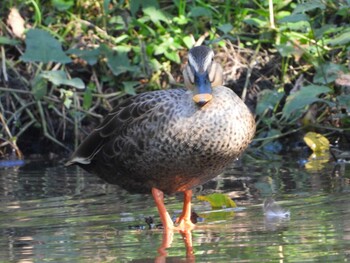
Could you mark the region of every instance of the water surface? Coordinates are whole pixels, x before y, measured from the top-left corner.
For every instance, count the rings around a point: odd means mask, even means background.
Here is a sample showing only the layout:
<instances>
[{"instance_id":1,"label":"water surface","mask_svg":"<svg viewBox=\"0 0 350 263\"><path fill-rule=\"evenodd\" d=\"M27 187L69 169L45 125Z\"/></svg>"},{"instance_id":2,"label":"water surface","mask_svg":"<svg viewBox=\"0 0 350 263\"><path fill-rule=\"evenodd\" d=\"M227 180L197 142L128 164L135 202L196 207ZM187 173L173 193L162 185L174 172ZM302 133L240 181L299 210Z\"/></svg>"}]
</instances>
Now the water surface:
<instances>
[{"instance_id":1,"label":"water surface","mask_svg":"<svg viewBox=\"0 0 350 263\"><path fill-rule=\"evenodd\" d=\"M60 164L54 164L41 161L29 161L22 167L0 167L0 262L166 262L228 262L346 262L350 260L350 164L327 162L308 163L302 159L290 159L281 157L274 161L259 161L247 158L214 180L196 189L196 196L219 192L227 194L238 204L238 210L224 209L215 211L207 204L193 198L193 206L201 221L192 232L192 238L194 255L186 257L186 248L183 235L174 232L171 247L166 250L167 256L161 256L158 251L163 241L163 230L149 230L144 218L149 216L154 217L155 223L159 223L159 217L151 196L147 195L130 194L116 186L106 185L96 177L85 172L77 167L67 169ZM291 215L290 219L268 218L264 215L262 208L263 199L274 196L280 206L290 211ZM182 207L182 195L166 197L166 205L171 215L177 217Z\"/></svg>"}]
</instances>

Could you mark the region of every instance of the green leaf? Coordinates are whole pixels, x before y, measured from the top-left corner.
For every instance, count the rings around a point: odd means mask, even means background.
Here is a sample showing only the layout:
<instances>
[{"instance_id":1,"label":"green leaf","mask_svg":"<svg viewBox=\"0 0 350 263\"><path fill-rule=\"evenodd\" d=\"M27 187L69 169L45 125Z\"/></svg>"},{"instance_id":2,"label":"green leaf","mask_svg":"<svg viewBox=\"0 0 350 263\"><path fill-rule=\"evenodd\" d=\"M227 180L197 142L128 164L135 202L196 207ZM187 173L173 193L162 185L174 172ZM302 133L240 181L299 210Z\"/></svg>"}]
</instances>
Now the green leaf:
<instances>
[{"instance_id":1,"label":"green leaf","mask_svg":"<svg viewBox=\"0 0 350 263\"><path fill-rule=\"evenodd\" d=\"M31 83L32 91L33 95L36 100L39 100L43 98L47 93L47 81L44 79L43 79L41 75L37 75L33 80Z\"/></svg>"},{"instance_id":2,"label":"green leaf","mask_svg":"<svg viewBox=\"0 0 350 263\"><path fill-rule=\"evenodd\" d=\"M136 81L126 81L122 82L122 83L124 87L124 92L130 95L136 95L136 93L134 87L140 83Z\"/></svg>"},{"instance_id":3,"label":"green leaf","mask_svg":"<svg viewBox=\"0 0 350 263\"><path fill-rule=\"evenodd\" d=\"M164 13L159 9L157 9L153 6L150 6L143 9L143 12L150 17L151 21L156 24L160 22L158 21L168 22L168 19Z\"/></svg>"},{"instance_id":4,"label":"green leaf","mask_svg":"<svg viewBox=\"0 0 350 263\"><path fill-rule=\"evenodd\" d=\"M130 2L129 0L130 11L133 17L134 15L134 18L137 11L138 11L142 3L142 0L131 0Z\"/></svg>"},{"instance_id":5,"label":"green leaf","mask_svg":"<svg viewBox=\"0 0 350 263\"><path fill-rule=\"evenodd\" d=\"M341 95L337 96L337 98L338 102L341 107L346 107L348 113L350 113L350 95Z\"/></svg>"},{"instance_id":6,"label":"green leaf","mask_svg":"<svg viewBox=\"0 0 350 263\"><path fill-rule=\"evenodd\" d=\"M65 85L77 88L78 89L83 89L85 88L85 84L84 83L80 78L76 78L68 79L65 72L63 71L43 71L41 74L41 76L51 82L56 86Z\"/></svg>"},{"instance_id":7,"label":"green leaf","mask_svg":"<svg viewBox=\"0 0 350 263\"><path fill-rule=\"evenodd\" d=\"M229 33L233 28L233 26L229 23L225 24L224 24L218 27L218 29L224 33L225 34Z\"/></svg>"},{"instance_id":8,"label":"green leaf","mask_svg":"<svg viewBox=\"0 0 350 263\"><path fill-rule=\"evenodd\" d=\"M214 193L206 196L197 196L197 199L201 201L208 201L213 209L232 208L236 207L236 205L234 201L227 195L218 193Z\"/></svg>"},{"instance_id":9,"label":"green leaf","mask_svg":"<svg viewBox=\"0 0 350 263\"><path fill-rule=\"evenodd\" d=\"M117 76L123 73L128 72L134 72L138 69L134 66L131 66L130 63L127 52L122 50L118 51L111 50L111 49L106 46L101 46L102 49L103 47L103 52L105 55L107 59L107 64L108 66L111 70L114 75Z\"/></svg>"},{"instance_id":10,"label":"green leaf","mask_svg":"<svg viewBox=\"0 0 350 263\"><path fill-rule=\"evenodd\" d=\"M303 3L297 5L293 12L294 13L303 13L314 10L320 8L318 9L324 10L326 7L324 3L319 0L310 0Z\"/></svg>"},{"instance_id":11,"label":"green leaf","mask_svg":"<svg viewBox=\"0 0 350 263\"><path fill-rule=\"evenodd\" d=\"M61 89L63 88L59 89L60 93L60 98L63 98L64 100L64 102L63 103L66 108L69 109L73 101L72 99L74 94L71 90Z\"/></svg>"},{"instance_id":12,"label":"green leaf","mask_svg":"<svg viewBox=\"0 0 350 263\"><path fill-rule=\"evenodd\" d=\"M310 29L310 23L306 21L300 21L298 22L281 24L280 29L282 32L285 31L293 31L304 32L308 32ZM285 32L287 37L288 37L291 39L295 39L295 37L296 37L294 32Z\"/></svg>"},{"instance_id":13,"label":"green leaf","mask_svg":"<svg viewBox=\"0 0 350 263\"><path fill-rule=\"evenodd\" d=\"M7 38L9 37L0 36L0 45L14 45L12 46L19 44L20 42L21 41L16 41L18 40Z\"/></svg>"},{"instance_id":14,"label":"green leaf","mask_svg":"<svg viewBox=\"0 0 350 263\"><path fill-rule=\"evenodd\" d=\"M198 17L202 16L211 18L212 16L211 10L207 8L201 7L193 7L190 12L189 15L191 17Z\"/></svg>"},{"instance_id":15,"label":"green leaf","mask_svg":"<svg viewBox=\"0 0 350 263\"><path fill-rule=\"evenodd\" d=\"M264 90L259 93L258 100L256 108L256 113L258 116L262 116L265 112L267 110L273 110L275 107L280 101L283 96L283 93L279 93L276 91L265 89L267 90Z\"/></svg>"},{"instance_id":16,"label":"green leaf","mask_svg":"<svg viewBox=\"0 0 350 263\"><path fill-rule=\"evenodd\" d=\"M302 21L309 21L309 17L307 15L303 14L291 14L291 15L284 17L278 21L281 23L294 23Z\"/></svg>"},{"instance_id":17,"label":"green leaf","mask_svg":"<svg viewBox=\"0 0 350 263\"><path fill-rule=\"evenodd\" d=\"M327 38L326 40L326 35L332 33L333 35L343 30L343 28L337 28L333 26L335 25L329 24L324 24L326 25L322 25L320 28L314 29L314 32L316 39L322 39L326 44L329 39Z\"/></svg>"},{"instance_id":18,"label":"green leaf","mask_svg":"<svg viewBox=\"0 0 350 263\"><path fill-rule=\"evenodd\" d=\"M267 22L268 21L257 18L246 18L248 19L244 19L243 22L249 25L259 27L261 28L267 26Z\"/></svg>"},{"instance_id":19,"label":"green leaf","mask_svg":"<svg viewBox=\"0 0 350 263\"><path fill-rule=\"evenodd\" d=\"M55 8L60 11L65 11L72 7L74 5L74 1L72 0L52 0L52 4L54 7Z\"/></svg>"},{"instance_id":20,"label":"green leaf","mask_svg":"<svg viewBox=\"0 0 350 263\"><path fill-rule=\"evenodd\" d=\"M343 72L347 72L347 68L343 65L336 64L332 63L324 63L317 68L313 80L314 83L325 84L327 84L333 82L338 78L339 74Z\"/></svg>"},{"instance_id":21,"label":"green leaf","mask_svg":"<svg viewBox=\"0 0 350 263\"><path fill-rule=\"evenodd\" d=\"M324 93L328 93L332 90L331 89L325 86L313 85L309 85L303 87L298 91L288 96L287 100L282 112L283 112L283 116L284 118L288 118L291 114L308 106L317 101L323 101L318 96Z\"/></svg>"},{"instance_id":22,"label":"green leaf","mask_svg":"<svg viewBox=\"0 0 350 263\"><path fill-rule=\"evenodd\" d=\"M174 16L173 21L179 25L186 25L189 21L190 20L186 17L182 15L178 16L180 17L175 17Z\"/></svg>"},{"instance_id":23,"label":"green leaf","mask_svg":"<svg viewBox=\"0 0 350 263\"><path fill-rule=\"evenodd\" d=\"M295 47L290 43L285 43L287 44L282 44L276 45L277 52L278 51L281 55L283 57L288 57L296 53L297 51Z\"/></svg>"},{"instance_id":24,"label":"green leaf","mask_svg":"<svg viewBox=\"0 0 350 263\"><path fill-rule=\"evenodd\" d=\"M86 61L89 65L93 65L96 64L101 52L99 48L95 48L97 49L88 50L72 49L67 50L66 54L73 54L77 56Z\"/></svg>"},{"instance_id":25,"label":"green leaf","mask_svg":"<svg viewBox=\"0 0 350 263\"><path fill-rule=\"evenodd\" d=\"M103 6L104 14L109 14L109 6L111 1L109 0L104 0L103 2Z\"/></svg>"},{"instance_id":26,"label":"green leaf","mask_svg":"<svg viewBox=\"0 0 350 263\"><path fill-rule=\"evenodd\" d=\"M140 7L144 8L151 7L156 7L154 8L159 9L159 5L157 0L146 0L148 1L140 0L133 0L129 1L131 15L135 17L136 12L140 9Z\"/></svg>"},{"instance_id":27,"label":"green leaf","mask_svg":"<svg viewBox=\"0 0 350 263\"><path fill-rule=\"evenodd\" d=\"M177 52L178 51L169 51L165 50L164 53L165 57L179 64L181 63L181 61L180 57Z\"/></svg>"},{"instance_id":28,"label":"green leaf","mask_svg":"<svg viewBox=\"0 0 350 263\"><path fill-rule=\"evenodd\" d=\"M194 38L190 36L187 35L182 38L184 39L182 39L187 48L189 49L193 47L195 43Z\"/></svg>"},{"instance_id":29,"label":"green leaf","mask_svg":"<svg viewBox=\"0 0 350 263\"><path fill-rule=\"evenodd\" d=\"M96 89L96 86L94 84L90 83L84 93L83 102L83 107L86 111L87 110L91 107L92 103L92 91Z\"/></svg>"},{"instance_id":30,"label":"green leaf","mask_svg":"<svg viewBox=\"0 0 350 263\"><path fill-rule=\"evenodd\" d=\"M346 44L350 43L350 32L348 29L348 31L338 35L339 36L332 37L332 38L327 40L326 43L332 46L346 45Z\"/></svg>"},{"instance_id":31,"label":"green leaf","mask_svg":"<svg viewBox=\"0 0 350 263\"><path fill-rule=\"evenodd\" d=\"M43 30L37 29L31 29L27 31L25 43L26 43L26 49L23 55L20 57L22 61L27 62L41 62L45 63L52 62L62 63L65 64L71 62L71 59L63 52L62 47L59 41L55 39L52 35L47 32Z\"/></svg>"}]
</instances>

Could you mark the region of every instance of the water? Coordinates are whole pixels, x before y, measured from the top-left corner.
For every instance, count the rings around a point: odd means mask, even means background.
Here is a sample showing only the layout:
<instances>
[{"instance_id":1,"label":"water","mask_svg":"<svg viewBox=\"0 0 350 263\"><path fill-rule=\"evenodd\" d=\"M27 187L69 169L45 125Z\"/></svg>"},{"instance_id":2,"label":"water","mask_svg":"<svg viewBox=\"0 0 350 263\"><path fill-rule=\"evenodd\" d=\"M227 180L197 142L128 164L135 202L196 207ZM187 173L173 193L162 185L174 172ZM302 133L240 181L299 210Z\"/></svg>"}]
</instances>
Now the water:
<instances>
[{"instance_id":1,"label":"water","mask_svg":"<svg viewBox=\"0 0 350 263\"><path fill-rule=\"evenodd\" d=\"M346 262L350 260L350 164L326 162L307 163L298 159L290 160L282 157L275 161L258 161L247 158L236 168L229 168L225 174L197 189L196 196L217 192L224 192L235 200L239 209L223 209L215 212L205 203L193 198L193 205L202 222L198 223L196 229L184 237L178 232L173 233L171 247L159 253L165 239L162 230L149 230L143 218L152 216L157 224L159 220L151 195L132 195L115 186L107 185L94 176L86 173L76 167L66 169L63 165L34 161L19 167L0 167L0 262L255 262ZM274 196L279 205L291 213L290 219L270 218L265 216L262 209L264 198ZM166 197L166 205L171 215L177 216L182 206L182 195ZM186 252L186 241L192 240L194 255L190 254L190 249Z\"/></svg>"}]
</instances>

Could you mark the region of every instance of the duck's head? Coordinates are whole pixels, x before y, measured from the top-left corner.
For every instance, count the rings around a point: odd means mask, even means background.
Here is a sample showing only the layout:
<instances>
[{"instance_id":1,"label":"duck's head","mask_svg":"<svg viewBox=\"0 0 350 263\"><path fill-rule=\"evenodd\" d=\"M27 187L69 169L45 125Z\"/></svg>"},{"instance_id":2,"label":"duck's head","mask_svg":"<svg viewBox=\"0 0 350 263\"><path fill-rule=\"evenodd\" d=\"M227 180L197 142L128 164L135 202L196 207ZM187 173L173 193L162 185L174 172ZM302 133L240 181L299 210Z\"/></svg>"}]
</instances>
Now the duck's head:
<instances>
[{"instance_id":1,"label":"duck's head","mask_svg":"<svg viewBox=\"0 0 350 263\"><path fill-rule=\"evenodd\" d=\"M223 81L223 72L222 68L219 64L214 61L214 54L213 50L205 46L197 46L190 49L188 56L188 63L184 69L183 73L184 77L185 86L189 89L193 91L193 101L199 106L203 106L207 103L212 99L212 88L218 86L222 85Z\"/></svg>"}]
</instances>

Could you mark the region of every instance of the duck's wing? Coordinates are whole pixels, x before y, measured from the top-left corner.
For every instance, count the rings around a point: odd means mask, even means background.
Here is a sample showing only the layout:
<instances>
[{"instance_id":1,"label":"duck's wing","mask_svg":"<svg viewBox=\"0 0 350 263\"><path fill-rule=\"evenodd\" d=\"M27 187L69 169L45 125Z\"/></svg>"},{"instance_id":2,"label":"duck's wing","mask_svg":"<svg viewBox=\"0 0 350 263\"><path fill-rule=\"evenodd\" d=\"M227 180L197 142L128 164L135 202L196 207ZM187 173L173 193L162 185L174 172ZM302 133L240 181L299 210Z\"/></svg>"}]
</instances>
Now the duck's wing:
<instances>
[{"instance_id":1,"label":"duck's wing","mask_svg":"<svg viewBox=\"0 0 350 263\"><path fill-rule=\"evenodd\" d=\"M148 92L131 97L116 107L108 114L100 125L85 139L74 153L66 164L69 165L77 163L80 164L89 164L94 157L110 140L111 136L115 138L124 134L131 125L136 126L142 121L146 119L152 119L154 115L161 114L159 110L160 106L164 109L164 105L168 105L170 101L176 99L177 95L179 95L179 90L169 90L163 91Z\"/></svg>"}]
</instances>

